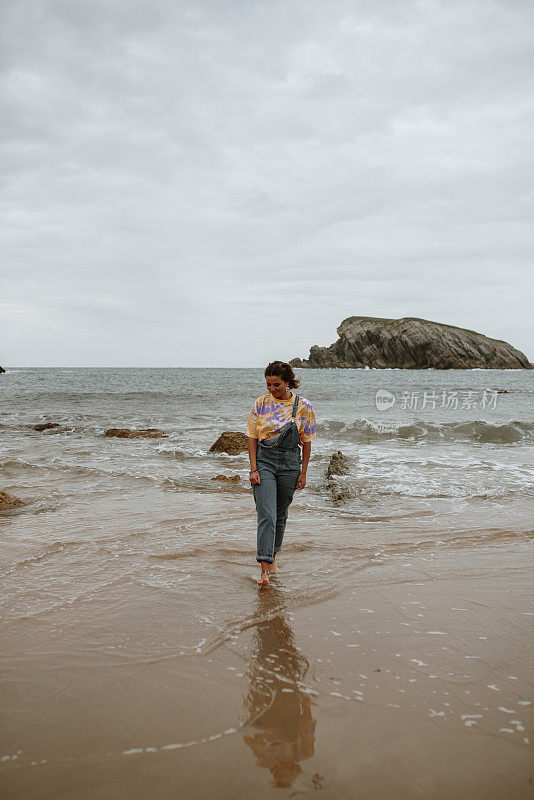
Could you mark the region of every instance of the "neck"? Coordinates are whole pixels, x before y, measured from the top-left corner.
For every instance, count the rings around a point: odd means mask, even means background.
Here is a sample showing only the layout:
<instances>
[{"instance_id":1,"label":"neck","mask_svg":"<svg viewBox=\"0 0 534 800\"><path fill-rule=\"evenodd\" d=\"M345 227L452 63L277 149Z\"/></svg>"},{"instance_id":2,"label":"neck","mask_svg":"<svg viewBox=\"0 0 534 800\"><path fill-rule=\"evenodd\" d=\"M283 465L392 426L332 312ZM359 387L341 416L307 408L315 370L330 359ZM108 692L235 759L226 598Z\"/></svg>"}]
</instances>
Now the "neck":
<instances>
[{"instance_id":1,"label":"neck","mask_svg":"<svg viewBox=\"0 0 534 800\"><path fill-rule=\"evenodd\" d=\"M291 391L288 389L283 397L279 399L286 400L286 401L291 399Z\"/></svg>"}]
</instances>

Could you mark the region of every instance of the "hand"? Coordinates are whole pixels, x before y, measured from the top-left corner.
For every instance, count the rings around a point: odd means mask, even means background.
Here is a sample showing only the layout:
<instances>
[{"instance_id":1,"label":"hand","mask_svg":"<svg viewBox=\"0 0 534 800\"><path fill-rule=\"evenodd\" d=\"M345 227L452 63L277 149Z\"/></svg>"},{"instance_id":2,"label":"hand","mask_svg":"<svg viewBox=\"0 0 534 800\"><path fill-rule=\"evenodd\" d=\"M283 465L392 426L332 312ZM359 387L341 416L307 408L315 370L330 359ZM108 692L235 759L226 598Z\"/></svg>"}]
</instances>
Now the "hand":
<instances>
[{"instance_id":1,"label":"hand","mask_svg":"<svg viewBox=\"0 0 534 800\"><path fill-rule=\"evenodd\" d=\"M256 470L255 472L251 471L249 476L250 480L250 482L252 485L256 484L260 484L261 482L260 476L258 471Z\"/></svg>"},{"instance_id":2,"label":"hand","mask_svg":"<svg viewBox=\"0 0 534 800\"><path fill-rule=\"evenodd\" d=\"M307 472L303 471L298 476L296 488L298 489L302 489L305 487L306 483L306 473Z\"/></svg>"}]
</instances>

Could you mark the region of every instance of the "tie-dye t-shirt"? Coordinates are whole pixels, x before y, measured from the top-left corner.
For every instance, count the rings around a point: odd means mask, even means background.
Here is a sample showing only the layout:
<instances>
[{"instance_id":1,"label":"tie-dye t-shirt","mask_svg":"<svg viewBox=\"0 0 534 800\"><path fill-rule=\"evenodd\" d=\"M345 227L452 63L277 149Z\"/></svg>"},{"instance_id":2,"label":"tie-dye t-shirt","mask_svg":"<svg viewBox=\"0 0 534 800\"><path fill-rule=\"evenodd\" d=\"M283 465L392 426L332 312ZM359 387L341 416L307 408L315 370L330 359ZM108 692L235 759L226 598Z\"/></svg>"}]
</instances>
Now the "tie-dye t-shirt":
<instances>
[{"instance_id":1,"label":"tie-dye t-shirt","mask_svg":"<svg viewBox=\"0 0 534 800\"><path fill-rule=\"evenodd\" d=\"M296 394L292 393L291 399L286 401L276 399L276 398L270 393L257 398L249 414L246 430L246 436L260 440L267 439L276 434L291 418L294 401ZM301 442L311 442L316 436L316 424L314 411L310 402L305 398L300 396L296 414L296 422L300 435Z\"/></svg>"}]
</instances>

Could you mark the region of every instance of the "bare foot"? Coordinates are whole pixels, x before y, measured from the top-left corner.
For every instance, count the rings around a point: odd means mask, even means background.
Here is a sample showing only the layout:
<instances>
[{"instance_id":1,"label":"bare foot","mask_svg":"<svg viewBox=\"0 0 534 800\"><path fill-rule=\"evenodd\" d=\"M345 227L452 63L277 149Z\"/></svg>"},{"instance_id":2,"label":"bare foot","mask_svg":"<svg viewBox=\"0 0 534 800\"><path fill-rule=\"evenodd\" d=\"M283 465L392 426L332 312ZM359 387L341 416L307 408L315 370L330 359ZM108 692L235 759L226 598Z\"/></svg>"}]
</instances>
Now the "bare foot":
<instances>
[{"instance_id":1,"label":"bare foot","mask_svg":"<svg viewBox=\"0 0 534 800\"><path fill-rule=\"evenodd\" d=\"M260 587L267 586L269 585L269 573L266 571L262 571L260 578L257 582Z\"/></svg>"},{"instance_id":2,"label":"bare foot","mask_svg":"<svg viewBox=\"0 0 534 800\"><path fill-rule=\"evenodd\" d=\"M280 571L276 564L276 559L277 553L274 553L273 558L273 562L269 565L268 569L270 573L271 574L275 574Z\"/></svg>"}]
</instances>

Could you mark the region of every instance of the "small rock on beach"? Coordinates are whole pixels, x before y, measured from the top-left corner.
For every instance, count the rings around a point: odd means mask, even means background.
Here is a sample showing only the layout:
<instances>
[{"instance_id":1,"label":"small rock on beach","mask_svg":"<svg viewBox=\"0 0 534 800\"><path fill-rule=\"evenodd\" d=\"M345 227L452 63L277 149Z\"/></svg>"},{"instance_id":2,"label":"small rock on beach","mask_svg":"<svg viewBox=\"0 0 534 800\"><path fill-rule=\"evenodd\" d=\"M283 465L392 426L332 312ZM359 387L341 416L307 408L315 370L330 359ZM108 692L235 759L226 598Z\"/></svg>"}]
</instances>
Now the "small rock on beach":
<instances>
[{"instance_id":1,"label":"small rock on beach","mask_svg":"<svg viewBox=\"0 0 534 800\"><path fill-rule=\"evenodd\" d=\"M210 447L209 452L225 452L230 455L236 455L248 450L248 437L244 434L240 432L223 432L214 444Z\"/></svg>"},{"instance_id":2,"label":"small rock on beach","mask_svg":"<svg viewBox=\"0 0 534 800\"><path fill-rule=\"evenodd\" d=\"M36 424L32 426L34 430L39 431L43 431L51 429L55 429L60 428L60 424L58 423L46 422L48 423L42 423Z\"/></svg>"},{"instance_id":3,"label":"small rock on beach","mask_svg":"<svg viewBox=\"0 0 534 800\"><path fill-rule=\"evenodd\" d=\"M7 511L17 509L27 504L19 498L9 494L9 493L0 490L0 511Z\"/></svg>"},{"instance_id":4,"label":"small rock on beach","mask_svg":"<svg viewBox=\"0 0 534 800\"><path fill-rule=\"evenodd\" d=\"M105 437L128 438L160 438L168 435L159 429L152 428L148 429L135 430L118 428L110 428L105 433Z\"/></svg>"},{"instance_id":5,"label":"small rock on beach","mask_svg":"<svg viewBox=\"0 0 534 800\"><path fill-rule=\"evenodd\" d=\"M211 480L217 480L234 483L238 483L240 481L240 477L239 475L227 476L223 474L218 474L218 475L211 478Z\"/></svg>"}]
</instances>

